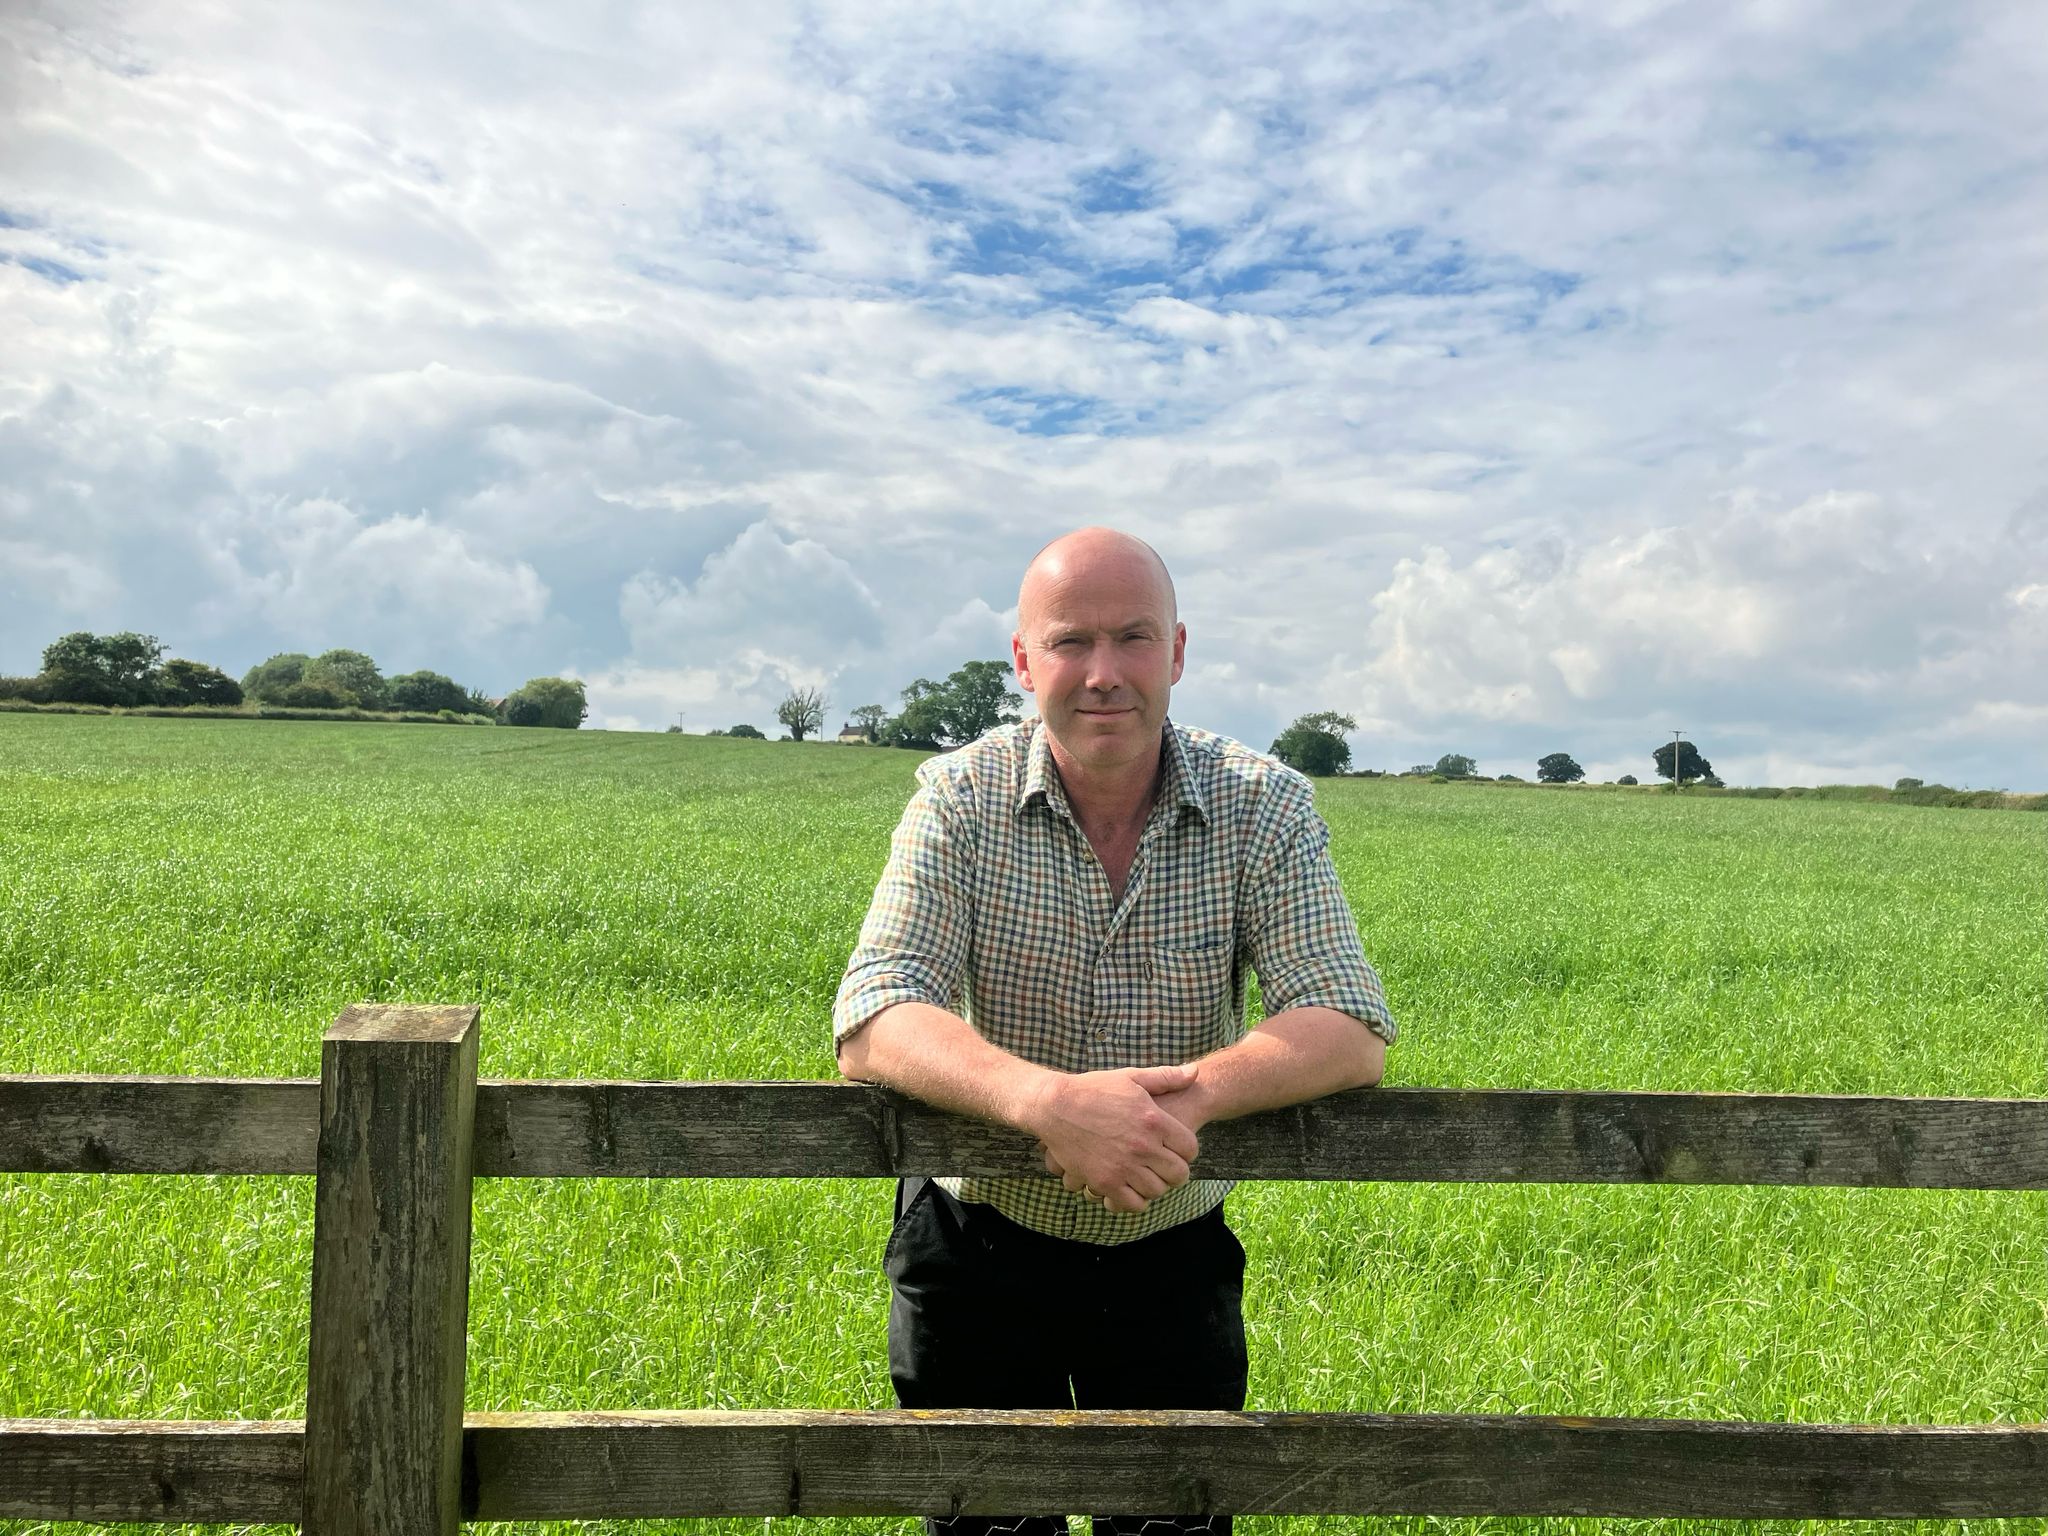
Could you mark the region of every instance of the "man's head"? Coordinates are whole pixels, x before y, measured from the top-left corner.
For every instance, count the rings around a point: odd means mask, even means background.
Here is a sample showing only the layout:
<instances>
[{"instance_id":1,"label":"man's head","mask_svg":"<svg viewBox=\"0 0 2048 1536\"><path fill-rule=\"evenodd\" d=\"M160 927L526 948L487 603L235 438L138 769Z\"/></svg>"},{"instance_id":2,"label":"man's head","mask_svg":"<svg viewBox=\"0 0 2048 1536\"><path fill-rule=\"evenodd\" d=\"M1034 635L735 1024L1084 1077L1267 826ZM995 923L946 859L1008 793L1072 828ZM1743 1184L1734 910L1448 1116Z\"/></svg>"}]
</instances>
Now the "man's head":
<instances>
[{"instance_id":1,"label":"man's head","mask_svg":"<svg viewBox=\"0 0 2048 1536\"><path fill-rule=\"evenodd\" d=\"M1027 569L1020 590L1012 656L1021 686L1036 697L1040 717L1064 756L1088 770L1109 772L1156 757L1172 686L1182 675L1185 641L1170 577L1159 555L1140 540L1108 528L1089 527L1064 535L1040 551Z\"/></svg>"}]
</instances>

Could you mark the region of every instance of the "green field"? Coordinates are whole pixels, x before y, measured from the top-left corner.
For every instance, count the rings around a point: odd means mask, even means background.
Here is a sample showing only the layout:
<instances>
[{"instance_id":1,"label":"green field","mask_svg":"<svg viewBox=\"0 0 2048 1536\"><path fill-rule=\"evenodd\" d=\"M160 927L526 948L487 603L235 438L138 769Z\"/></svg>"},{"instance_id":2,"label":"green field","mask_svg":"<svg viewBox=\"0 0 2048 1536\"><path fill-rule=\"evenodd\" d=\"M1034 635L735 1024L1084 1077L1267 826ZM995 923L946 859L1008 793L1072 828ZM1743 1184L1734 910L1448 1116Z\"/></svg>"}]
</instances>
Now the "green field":
<instances>
[{"instance_id":1,"label":"green field","mask_svg":"<svg viewBox=\"0 0 2048 1536\"><path fill-rule=\"evenodd\" d=\"M482 1073L502 1077L810 1078L832 1076L829 1003L911 781L912 754L653 735L0 715L0 1071L315 1076L324 1025L356 999L483 1003ZM1318 786L1346 887L1404 1033L1389 1062L1389 1084L2040 1096L2048 1031L2048 818L2023 813L1342 780ZM1483 1186L1245 1186L1230 1203L1247 1250L1253 1408L1526 1412L1834 1421L2038 1421L2048 1416L2048 1223L2038 1194ZM881 1253L890 1195L879 1182L486 1181L477 1188L468 1401L473 1409L888 1406ZM0 1176L0 1416L263 1418L303 1414L311 1181ZM1351 1520L1242 1520L1243 1532L1708 1529L1702 1522ZM820 1531L911 1530L912 1521L800 1521ZM603 1526L620 1531L754 1529L742 1521ZM1945 1525L2039 1531L2036 1521Z\"/></svg>"}]
</instances>

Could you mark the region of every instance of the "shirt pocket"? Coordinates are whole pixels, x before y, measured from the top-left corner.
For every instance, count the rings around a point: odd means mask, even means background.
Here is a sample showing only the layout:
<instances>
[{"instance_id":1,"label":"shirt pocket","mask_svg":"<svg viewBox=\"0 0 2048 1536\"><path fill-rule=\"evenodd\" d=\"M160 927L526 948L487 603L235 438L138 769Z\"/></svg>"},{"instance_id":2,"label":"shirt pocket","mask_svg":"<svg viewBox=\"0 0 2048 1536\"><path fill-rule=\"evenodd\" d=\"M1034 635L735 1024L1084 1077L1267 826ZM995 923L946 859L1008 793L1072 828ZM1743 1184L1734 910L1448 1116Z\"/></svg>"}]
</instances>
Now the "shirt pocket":
<instances>
[{"instance_id":1,"label":"shirt pocket","mask_svg":"<svg viewBox=\"0 0 2048 1536\"><path fill-rule=\"evenodd\" d=\"M1145 958L1148 1035L1146 1054L1157 1062L1174 1063L1190 1060L1229 1043L1237 1037L1231 1006L1235 991L1235 944L1227 934L1210 939L1150 946Z\"/></svg>"}]
</instances>

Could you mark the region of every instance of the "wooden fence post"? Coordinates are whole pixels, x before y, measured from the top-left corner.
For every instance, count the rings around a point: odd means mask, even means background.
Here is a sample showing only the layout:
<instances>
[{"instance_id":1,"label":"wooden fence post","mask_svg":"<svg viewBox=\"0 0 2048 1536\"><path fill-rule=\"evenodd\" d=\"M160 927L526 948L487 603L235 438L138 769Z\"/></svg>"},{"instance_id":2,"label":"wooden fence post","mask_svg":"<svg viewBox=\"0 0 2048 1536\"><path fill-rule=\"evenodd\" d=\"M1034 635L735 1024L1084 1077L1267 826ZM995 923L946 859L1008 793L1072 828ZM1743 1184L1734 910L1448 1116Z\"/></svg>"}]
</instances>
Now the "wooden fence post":
<instances>
[{"instance_id":1,"label":"wooden fence post","mask_svg":"<svg viewBox=\"0 0 2048 1536\"><path fill-rule=\"evenodd\" d=\"M347 1008L324 1035L315 1206L303 1528L311 1536L456 1536L459 1524L478 1008L364 1005Z\"/></svg>"}]
</instances>

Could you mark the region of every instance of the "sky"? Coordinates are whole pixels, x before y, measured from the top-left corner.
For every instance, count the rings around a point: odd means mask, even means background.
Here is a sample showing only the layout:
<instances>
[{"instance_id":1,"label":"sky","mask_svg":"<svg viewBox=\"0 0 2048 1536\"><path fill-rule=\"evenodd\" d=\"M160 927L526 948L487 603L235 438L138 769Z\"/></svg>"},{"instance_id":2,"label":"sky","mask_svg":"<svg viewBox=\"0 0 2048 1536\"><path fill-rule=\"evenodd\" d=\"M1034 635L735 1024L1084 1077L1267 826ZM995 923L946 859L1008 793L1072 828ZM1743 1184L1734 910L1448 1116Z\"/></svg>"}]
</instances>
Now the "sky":
<instances>
[{"instance_id":1,"label":"sky","mask_svg":"<svg viewBox=\"0 0 2048 1536\"><path fill-rule=\"evenodd\" d=\"M840 720L971 659L1006 658L1023 564L1059 531L1104 522L1151 540L1171 565L1190 639L1173 715L1261 746L1302 712L1349 712L1356 766L1399 769L1454 751L1499 774L1569 750L1596 780L1634 772L1680 727L1731 784L1893 781L2048 790L2048 35L2035 2L1244 4L800 4L15 4L0 7L0 673L27 673L59 633L138 629L237 676L273 652L346 646L500 695L536 674L583 678L595 728L764 726L792 686L824 687Z\"/></svg>"}]
</instances>

